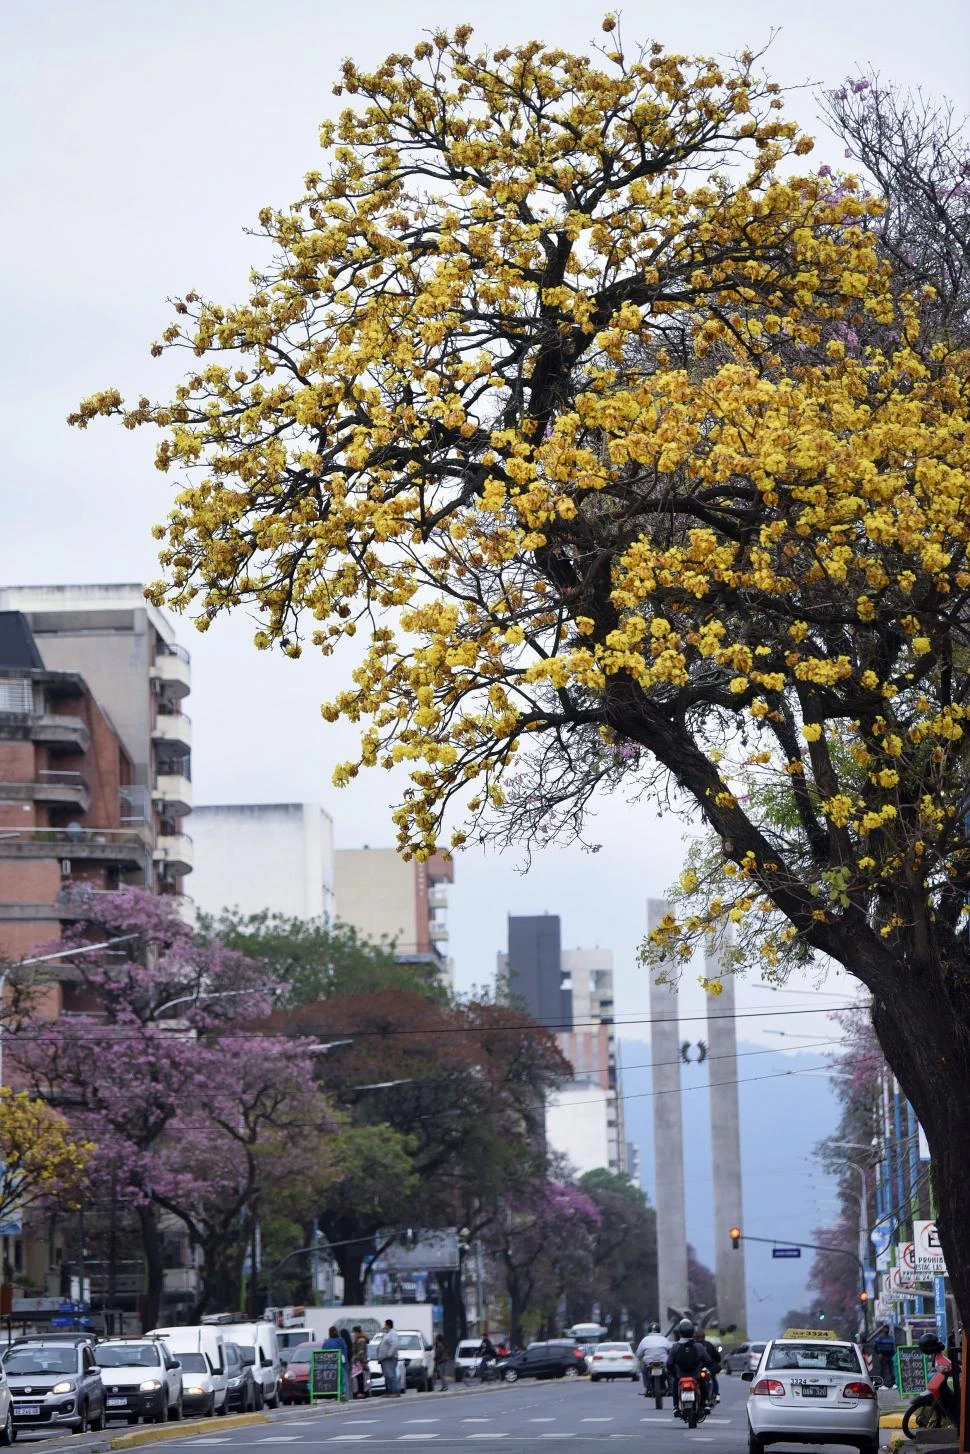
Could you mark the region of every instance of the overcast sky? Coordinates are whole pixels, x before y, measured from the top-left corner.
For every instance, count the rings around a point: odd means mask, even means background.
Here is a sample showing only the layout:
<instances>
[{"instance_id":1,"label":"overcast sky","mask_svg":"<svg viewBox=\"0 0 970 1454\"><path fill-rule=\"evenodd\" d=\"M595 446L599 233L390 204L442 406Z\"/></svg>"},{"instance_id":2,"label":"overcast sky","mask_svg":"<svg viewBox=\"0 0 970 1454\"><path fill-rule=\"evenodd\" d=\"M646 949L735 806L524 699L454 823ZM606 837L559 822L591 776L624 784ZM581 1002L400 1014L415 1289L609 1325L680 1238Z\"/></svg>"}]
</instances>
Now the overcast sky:
<instances>
[{"instance_id":1,"label":"overcast sky","mask_svg":"<svg viewBox=\"0 0 970 1454\"><path fill-rule=\"evenodd\" d=\"M164 392L166 363L151 362L147 347L167 321L165 298L192 286L227 302L240 296L257 245L242 233L263 204L285 204L300 194L303 171L318 163L316 124L337 105L330 85L345 54L367 64L414 43L423 29L468 19L490 44L538 37L576 49L599 37L604 6L540 0L344 4L251 0L44 0L5 8L2 53L4 251L3 510L0 577L8 583L145 580L157 574L150 525L163 516L173 482L152 469L154 438L101 424L83 435L66 429L63 418L83 394L116 383L129 395ZM241 618L199 638L186 622L179 629L193 654L196 802L318 800L330 807L340 847L392 842L387 777L373 772L341 795L330 788L332 765L350 751L350 737L321 723L317 704L335 688L340 663L271 660L249 646L250 623ZM605 802L594 832L604 847L596 857L549 849L523 878L513 856L459 859L451 907L452 947L460 986L490 981L509 912L561 912L565 944L607 944L617 955L619 1017L643 1016L647 988L634 963L648 896L661 894L680 868L680 827L650 809ZM814 0L735 0L682 0L678 6L627 6L622 16L626 38L650 33L669 47L717 53L764 45L777 27L769 65L780 82L836 84L848 71L871 62L888 78L966 103L969 10L964 0ZM744 1010L821 1005L805 995L772 996L748 987L739 996ZM814 92L807 86L788 102L802 123L817 131ZM788 1031L823 1038L822 1018L799 1014ZM822 134L816 160L841 159L840 151ZM780 1023L746 1021L745 1039Z\"/></svg>"}]
</instances>

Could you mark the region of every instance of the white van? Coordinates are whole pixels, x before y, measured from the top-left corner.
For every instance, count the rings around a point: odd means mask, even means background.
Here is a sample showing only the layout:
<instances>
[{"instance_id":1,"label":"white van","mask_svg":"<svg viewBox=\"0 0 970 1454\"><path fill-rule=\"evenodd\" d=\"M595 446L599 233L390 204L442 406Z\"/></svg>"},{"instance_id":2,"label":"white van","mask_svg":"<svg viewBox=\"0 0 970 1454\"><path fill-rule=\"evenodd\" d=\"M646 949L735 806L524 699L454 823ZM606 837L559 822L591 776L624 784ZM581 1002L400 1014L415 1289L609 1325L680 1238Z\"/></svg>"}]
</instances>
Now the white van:
<instances>
[{"instance_id":1,"label":"white van","mask_svg":"<svg viewBox=\"0 0 970 1454\"><path fill-rule=\"evenodd\" d=\"M268 1321L232 1321L230 1315L223 1314L204 1319L204 1325L218 1330L224 1339L237 1345L246 1364L252 1368L256 1392L256 1408L262 1408L264 1404L273 1408L278 1407L282 1366L275 1325Z\"/></svg>"},{"instance_id":2,"label":"white van","mask_svg":"<svg viewBox=\"0 0 970 1454\"><path fill-rule=\"evenodd\" d=\"M203 1413L225 1414L228 1410L228 1381L223 1346L225 1339L221 1329L208 1325L187 1325L158 1328L151 1335L163 1338L175 1358L181 1360L183 1354L195 1357L190 1365L183 1365L182 1386L185 1411L198 1409ZM204 1366L194 1366L197 1357L204 1359Z\"/></svg>"}]
</instances>

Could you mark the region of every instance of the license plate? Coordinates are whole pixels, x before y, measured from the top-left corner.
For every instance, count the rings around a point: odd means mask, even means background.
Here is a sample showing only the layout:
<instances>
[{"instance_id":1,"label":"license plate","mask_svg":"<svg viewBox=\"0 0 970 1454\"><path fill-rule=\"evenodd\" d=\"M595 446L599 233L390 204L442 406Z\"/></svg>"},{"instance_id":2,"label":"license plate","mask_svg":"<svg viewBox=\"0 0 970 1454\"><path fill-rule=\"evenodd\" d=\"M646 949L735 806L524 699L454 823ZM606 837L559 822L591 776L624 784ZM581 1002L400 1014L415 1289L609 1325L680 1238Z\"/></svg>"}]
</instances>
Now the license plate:
<instances>
[{"instance_id":1,"label":"license plate","mask_svg":"<svg viewBox=\"0 0 970 1454\"><path fill-rule=\"evenodd\" d=\"M14 1405L14 1411L16 1415L24 1417L38 1417L41 1411L39 1406L33 1405Z\"/></svg>"},{"instance_id":2,"label":"license plate","mask_svg":"<svg viewBox=\"0 0 970 1454\"><path fill-rule=\"evenodd\" d=\"M686 1404L689 1403L693 1404L695 1396L694 1396L693 1392L684 1392L681 1396L681 1401Z\"/></svg>"},{"instance_id":3,"label":"license plate","mask_svg":"<svg viewBox=\"0 0 970 1454\"><path fill-rule=\"evenodd\" d=\"M802 1397L826 1398L828 1390L824 1387L803 1386L801 1390Z\"/></svg>"},{"instance_id":4,"label":"license plate","mask_svg":"<svg viewBox=\"0 0 970 1454\"><path fill-rule=\"evenodd\" d=\"M109 1397L106 1401L107 1407L123 1407L127 1405L127 1399L124 1397Z\"/></svg>"}]
</instances>

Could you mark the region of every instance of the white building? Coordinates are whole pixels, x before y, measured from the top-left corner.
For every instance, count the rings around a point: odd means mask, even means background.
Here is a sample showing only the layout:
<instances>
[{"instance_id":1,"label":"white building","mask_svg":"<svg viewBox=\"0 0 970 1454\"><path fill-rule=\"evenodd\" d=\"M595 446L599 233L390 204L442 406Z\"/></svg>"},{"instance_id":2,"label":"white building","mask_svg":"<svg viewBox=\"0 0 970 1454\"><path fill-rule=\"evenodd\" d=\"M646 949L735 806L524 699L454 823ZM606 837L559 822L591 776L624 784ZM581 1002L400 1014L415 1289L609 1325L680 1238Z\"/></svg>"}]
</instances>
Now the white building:
<instances>
[{"instance_id":1,"label":"white building","mask_svg":"<svg viewBox=\"0 0 970 1454\"><path fill-rule=\"evenodd\" d=\"M329 814L316 803L207 805L194 808L192 822L195 845L195 869L191 888L198 910L216 915L225 909L237 908L246 915L268 910L291 918L312 919L334 916L334 870L333 825Z\"/></svg>"},{"instance_id":2,"label":"white building","mask_svg":"<svg viewBox=\"0 0 970 1454\"><path fill-rule=\"evenodd\" d=\"M546 1108L546 1136L549 1149L565 1155L578 1175L600 1168L619 1169L611 1160L611 1136L609 1120L613 1100L611 1092L592 1082L571 1081L548 1097Z\"/></svg>"},{"instance_id":3,"label":"white building","mask_svg":"<svg viewBox=\"0 0 970 1454\"><path fill-rule=\"evenodd\" d=\"M394 848L337 849L335 860L336 916L342 921L353 926L359 934L375 942L394 942L396 958L402 962L418 962L430 965L443 983L451 984L453 976L452 962L447 955L447 885L454 881L454 861L437 855L422 863L402 858Z\"/></svg>"}]
</instances>

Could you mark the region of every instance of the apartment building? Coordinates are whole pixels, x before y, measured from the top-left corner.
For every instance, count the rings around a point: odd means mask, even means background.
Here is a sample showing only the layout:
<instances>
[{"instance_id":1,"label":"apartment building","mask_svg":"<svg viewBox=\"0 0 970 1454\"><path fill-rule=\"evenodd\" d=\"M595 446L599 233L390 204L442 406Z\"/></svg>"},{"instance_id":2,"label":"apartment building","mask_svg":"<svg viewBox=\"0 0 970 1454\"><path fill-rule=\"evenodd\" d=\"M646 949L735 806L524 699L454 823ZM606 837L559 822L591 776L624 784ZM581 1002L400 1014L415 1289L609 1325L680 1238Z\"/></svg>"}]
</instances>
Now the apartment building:
<instances>
[{"instance_id":1,"label":"apartment building","mask_svg":"<svg viewBox=\"0 0 970 1454\"><path fill-rule=\"evenodd\" d=\"M396 958L403 963L421 963L430 966L445 985L453 982L453 964L447 953L447 886L454 881L454 861L437 854L423 863L403 859L394 848L337 849L335 856L336 917L356 928L359 933L375 941L394 940Z\"/></svg>"},{"instance_id":2,"label":"apartment building","mask_svg":"<svg viewBox=\"0 0 970 1454\"><path fill-rule=\"evenodd\" d=\"M26 619L45 669L77 674L112 725L131 760L131 799L151 829L154 886L160 893L183 893L183 880L193 868L192 840L184 828L192 806L191 771L191 723L183 708L191 686L189 653L175 639L175 631L165 615L145 600L143 587L137 584L45 585L0 588L0 610L21 612Z\"/></svg>"},{"instance_id":3,"label":"apartment building","mask_svg":"<svg viewBox=\"0 0 970 1454\"><path fill-rule=\"evenodd\" d=\"M236 907L246 915L267 910L292 918L313 919L334 917L334 870L333 823L329 814L317 803L200 805L194 808L192 819L195 861L191 890L198 910L214 915Z\"/></svg>"}]
</instances>

